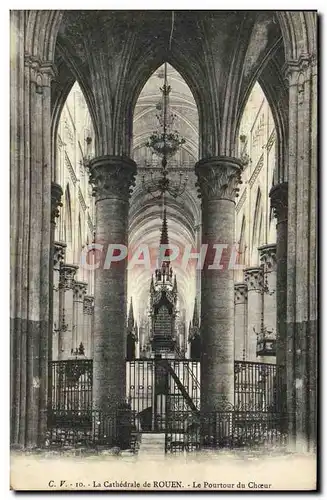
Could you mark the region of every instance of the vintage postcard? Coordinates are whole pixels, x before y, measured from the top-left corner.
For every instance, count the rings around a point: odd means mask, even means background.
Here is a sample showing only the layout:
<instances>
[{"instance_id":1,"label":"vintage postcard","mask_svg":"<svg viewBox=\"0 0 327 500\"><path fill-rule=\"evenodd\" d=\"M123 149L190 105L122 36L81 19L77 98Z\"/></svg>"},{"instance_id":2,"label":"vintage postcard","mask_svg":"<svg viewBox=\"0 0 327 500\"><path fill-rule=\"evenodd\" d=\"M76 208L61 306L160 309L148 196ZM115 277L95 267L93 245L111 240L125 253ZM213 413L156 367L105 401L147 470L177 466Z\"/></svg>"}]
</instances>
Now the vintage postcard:
<instances>
[{"instance_id":1,"label":"vintage postcard","mask_svg":"<svg viewBox=\"0 0 327 500\"><path fill-rule=\"evenodd\" d=\"M317 490L317 90L317 11L241 10L11 10L10 15L10 51L11 310L10 357L11 411L10 423L11 457L10 486L12 490L83 491L279 491Z\"/></svg>"}]
</instances>

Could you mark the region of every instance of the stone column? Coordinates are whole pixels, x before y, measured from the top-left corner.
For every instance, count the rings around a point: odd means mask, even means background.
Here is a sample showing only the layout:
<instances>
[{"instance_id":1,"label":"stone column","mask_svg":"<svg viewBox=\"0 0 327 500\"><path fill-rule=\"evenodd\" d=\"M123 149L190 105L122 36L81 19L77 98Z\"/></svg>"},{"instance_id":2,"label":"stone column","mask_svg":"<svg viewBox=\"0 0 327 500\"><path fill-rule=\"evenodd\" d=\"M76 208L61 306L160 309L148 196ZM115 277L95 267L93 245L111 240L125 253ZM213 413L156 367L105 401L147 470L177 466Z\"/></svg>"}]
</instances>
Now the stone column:
<instances>
[{"instance_id":1,"label":"stone column","mask_svg":"<svg viewBox=\"0 0 327 500\"><path fill-rule=\"evenodd\" d=\"M261 362L260 358L257 358L257 334L262 331L263 309L263 303L262 284L263 276L261 267L255 267L253 268L249 268L244 271L244 278L248 291L247 309L248 329L246 355L246 361L257 362L255 361Z\"/></svg>"},{"instance_id":2,"label":"stone column","mask_svg":"<svg viewBox=\"0 0 327 500\"><path fill-rule=\"evenodd\" d=\"M66 244L62 242L54 242L53 265L53 315L52 344L51 342L52 350L52 360L57 361L59 354L59 339L60 317L60 289L59 285L60 281L60 272L61 266L65 259L65 252Z\"/></svg>"},{"instance_id":3,"label":"stone column","mask_svg":"<svg viewBox=\"0 0 327 500\"><path fill-rule=\"evenodd\" d=\"M85 355L84 332L84 316L83 312L84 296L86 295L88 283L84 282L75 281L74 286L74 314L73 337L73 343L72 347L74 352L79 349L81 342L83 345Z\"/></svg>"},{"instance_id":4,"label":"stone column","mask_svg":"<svg viewBox=\"0 0 327 500\"><path fill-rule=\"evenodd\" d=\"M74 301L74 279L78 266L67 264L61 266L60 275L60 285L59 283L60 293L59 299L60 305L60 320L58 348L59 354L58 356L59 360L66 360L71 354L71 350L73 346L73 329L74 319L73 315Z\"/></svg>"},{"instance_id":5,"label":"stone column","mask_svg":"<svg viewBox=\"0 0 327 500\"><path fill-rule=\"evenodd\" d=\"M49 281L49 326L47 348L47 394L47 406L48 412L52 407L53 390L52 369L49 365L49 362L58 359L58 343L56 342L58 338L54 330L54 319L57 314L59 318L59 271L61 262L64 258L64 247L59 248L55 246L54 240L56 225L56 219L60 214L58 208L62 206L61 199L63 192L61 187L59 184L52 182L51 187L51 211L50 250Z\"/></svg>"},{"instance_id":6,"label":"stone column","mask_svg":"<svg viewBox=\"0 0 327 500\"><path fill-rule=\"evenodd\" d=\"M51 80L54 75L49 48L52 46L50 33L44 34L44 51L41 47L40 37L36 36L33 51L39 57L31 56L29 43L32 23L26 23L26 11L15 10L10 13L11 44L10 57L10 81L11 89L10 112L10 139L11 143L10 172L10 213L11 223L10 240L11 265L10 280L10 319L11 323L10 342L10 380L11 446L29 448L43 445L46 436L47 414L49 336L52 328L50 321L50 296L53 292L50 288L50 271L52 267L51 248L51 144L50 140L51 120Z\"/></svg>"},{"instance_id":7,"label":"stone column","mask_svg":"<svg viewBox=\"0 0 327 500\"><path fill-rule=\"evenodd\" d=\"M59 270L61 260L63 256L60 252L58 253L54 244L54 240L56 225L56 218L60 216L59 207L62 207L61 199L63 192L61 187L59 184L52 182L51 187L51 216L50 245L50 255L49 278L49 323L48 346L48 361L52 361L54 336L53 326L54 320L54 301L57 297L58 292L55 288L59 284L55 282L59 273L55 271L55 267ZM49 399L50 395L48 393L48 403L50 403Z\"/></svg>"},{"instance_id":8,"label":"stone column","mask_svg":"<svg viewBox=\"0 0 327 500\"><path fill-rule=\"evenodd\" d=\"M103 245L102 260L95 273L94 341L93 396L94 408L111 413L126 396L125 341L125 332L127 308L126 302L127 288L127 258L104 266L109 244L127 245L128 235L128 218L130 190L136 171L136 166L134 162L126 157L103 156L90 161L90 180L94 187L94 193L96 201L96 242ZM115 251L116 256L120 251Z\"/></svg>"},{"instance_id":9,"label":"stone column","mask_svg":"<svg viewBox=\"0 0 327 500\"><path fill-rule=\"evenodd\" d=\"M85 354L87 358L93 359L93 329L94 307L94 296L85 295L84 298L83 310L84 322L84 332L83 343L85 347Z\"/></svg>"},{"instance_id":10,"label":"stone column","mask_svg":"<svg viewBox=\"0 0 327 500\"><path fill-rule=\"evenodd\" d=\"M288 414L292 415L289 431L301 448L305 442L308 449L315 448L317 415L316 399L317 395L317 285L317 226L318 204L317 179L317 132L318 128L317 109L317 54L301 52L298 59L289 60L286 65L286 74L289 85L289 121L288 164L287 179L288 183L287 264L287 336L288 342L286 359L288 388L287 392ZM309 46L313 49L314 45Z\"/></svg>"},{"instance_id":11,"label":"stone column","mask_svg":"<svg viewBox=\"0 0 327 500\"><path fill-rule=\"evenodd\" d=\"M247 339L247 285L244 283L237 283L234 285L235 297L234 299L235 303L235 328L235 343L234 356L236 361L244 360L246 359Z\"/></svg>"},{"instance_id":12,"label":"stone column","mask_svg":"<svg viewBox=\"0 0 327 500\"><path fill-rule=\"evenodd\" d=\"M286 412L287 410L287 400L292 401L293 385L289 382L292 378L291 372L293 365L293 334L288 340L287 329L287 250L288 228L288 183L282 183L273 187L270 192L271 204L277 221L276 260L276 361L278 373L280 401L280 410ZM289 408L290 415L294 415L294 409ZM288 363L290 368L286 369ZM285 384L288 380L289 385ZM289 359L289 364L286 360Z\"/></svg>"},{"instance_id":13,"label":"stone column","mask_svg":"<svg viewBox=\"0 0 327 500\"><path fill-rule=\"evenodd\" d=\"M267 355L262 358L263 362L268 363L276 363L276 326L277 322L276 309L276 283L277 279L276 272L277 274L276 257L276 244L263 245L258 249L263 268L263 320L264 326L267 330L266 339L271 339L271 342L266 342ZM272 348L272 352L270 356L267 354L271 347Z\"/></svg>"},{"instance_id":14,"label":"stone column","mask_svg":"<svg viewBox=\"0 0 327 500\"><path fill-rule=\"evenodd\" d=\"M241 164L237 159L226 157L215 157L202 160L196 164L196 172L202 200L202 243L208 245L207 259L202 271L201 282L201 329L202 347L201 370L201 411L208 412L218 410L234 404L234 292L233 269L229 269L231 249L234 241L235 213L235 204L234 199L238 192L238 186L240 182ZM226 245L219 263L220 268L212 269L215 244Z\"/></svg>"}]
</instances>

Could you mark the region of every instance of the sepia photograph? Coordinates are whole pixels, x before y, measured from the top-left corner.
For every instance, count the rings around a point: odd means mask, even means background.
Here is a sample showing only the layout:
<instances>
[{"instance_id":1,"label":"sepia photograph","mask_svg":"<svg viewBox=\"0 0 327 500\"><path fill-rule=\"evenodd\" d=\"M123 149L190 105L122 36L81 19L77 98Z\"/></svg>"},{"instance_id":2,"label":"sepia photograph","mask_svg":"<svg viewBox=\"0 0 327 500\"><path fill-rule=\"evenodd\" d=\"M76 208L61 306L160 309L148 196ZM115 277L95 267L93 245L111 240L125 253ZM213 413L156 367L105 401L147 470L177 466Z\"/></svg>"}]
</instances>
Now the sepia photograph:
<instances>
[{"instance_id":1,"label":"sepia photograph","mask_svg":"<svg viewBox=\"0 0 327 500\"><path fill-rule=\"evenodd\" d=\"M318 425L318 143L318 10L47 10L11 10L9 14L10 56L10 479L9 489L17 491L119 491L222 492L317 491Z\"/></svg>"}]
</instances>

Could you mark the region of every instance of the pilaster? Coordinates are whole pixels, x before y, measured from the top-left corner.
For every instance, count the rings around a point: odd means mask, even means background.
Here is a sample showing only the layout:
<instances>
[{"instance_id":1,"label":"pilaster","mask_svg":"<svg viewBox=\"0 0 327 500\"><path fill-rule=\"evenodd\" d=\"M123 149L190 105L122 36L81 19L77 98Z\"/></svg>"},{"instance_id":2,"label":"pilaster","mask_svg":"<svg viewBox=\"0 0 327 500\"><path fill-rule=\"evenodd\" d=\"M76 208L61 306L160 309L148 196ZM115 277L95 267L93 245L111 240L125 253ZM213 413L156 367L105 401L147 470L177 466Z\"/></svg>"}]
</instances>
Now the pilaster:
<instances>
[{"instance_id":1,"label":"pilaster","mask_svg":"<svg viewBox=\"0 0 327 500\"><path fill-rule=\"evenodd\" d=\"M234 288L235 293L234 297L235 311L235 360L239 361L241 360L245 360L247 349L247 285L244 283L235 283Z\"/></svg>"},{"instance_id":2,"label":"pilaster","mask_svg":"<svg viewBox=\"0 0 327 500\"><path fill-rule=\"evenodd\" d=\"M60 273L59 289L60 297L60 323L59 327L58 356L59 360L67 359L71 354L71 350L73 347L74 312L74 293L75 277L78 267L78 266L65 263L61 266Z\"/></svg>"},{"instance_id":3,"label":"pilaster","mask_svg":"<svg viewBox=\"0 0 327 500\"><path fill-rule=\"evenodd\" d=\"M85 351L86 357L93 359L94 354L93 337L93 331L94 309L94 297L90 295L85 295L83 305L84 327Z\"/></svg>"},{"instance_id":4,"label":"pilaster","mask_svg":"<svg viewBox=\"0 0 327 500\"><path fill-rule=\"evenodd\" d=\"M48 362L51 351L52 329L52 269L51 214L52 210L51 167L51 145L50 140L51 120L50 105L51 107L50 84L52 76L51 63L45 65L45 61L39 61L38 65L27 56L25 43L26 17L23 11L16 11L11 13L11 87L10 131L11 151L11 256L11 364L11 445L31 448L43 445L46 434L47 414Z\"/></svg>"},{"instance_id":5,"label":"pilaster","mask_svg":"<svg viewBox=\"0 0 327 500\"><path fill-rule=\"evenodd\" d=\"M247 309L248 329L246 353L246 361L256 362L260 360L257 359L257 344L258 336L262 332L263 322L263 273L261 267L252 267L254 268L249 268L244 271L244 280L247 285L248 295Z\"/></svg>"},{"instance_id":6,"label":"pilaster","mask_svg":"<svg viewBox=\"0 0 327 500\"><path fill-rule=\"evenodd\" d=\"M274 211L274 215L277 223L276 228L277 232L276 249L276 361L278 373L280 400L279 406L282 412L289 412L290 435L294 435L294 380L293 366L294 332L287 333L287 302L288 298L287 294L288 280L287 273L288 235L288 183L284 182L276 185L270 190L271 207Z\"/></svg>"},{"instance_id":7,"label":"pilaster","mask_svg":"<svg viewBox=\"0 0 327 500\"><path fill-rule=\"evenodd\" d=\"M60 270L65 260L65 254L66 244L62 242L54 242L53 245L53 294L53 312L52 331L51 346L52 351L51 358L54 361L58 360L59 352L59 340L60 316L60 289L59 285L60 281Z\"/></svg>"},{"instance_id":8,"label":"pilaster","mask_svg":"<svg viewBox=\"0 0 327 500\"><path fill-rule=\"evenodd\" d=\"M277 323L276 300L277 263L276 258L276 244L263 245L258 249L263 272L263 312L264 334L261 340L262 344L261 348L262 352L262 358L263 362L272 363L276 363L276 335Z\"/></svg>"},{"instance_id":9,"label":"pilaster","mask_svg":"<svg viewBox=\"0 0 327 500\"><path fill-rule=\"evenodd\" d=\"M290 136L289 140L288 183L288 209L287 314L288 338L293 338L293 349L294 357L292 366L289 359L288 364L289 371L294 373L290 376L293 398L288 398L292 405L292 412L296 415L293 425L293 435L301 442L305 441L310 449L314 445L316 438L317 356L317 217L318 210L317 171L317 131L318 127L317 114L317 54L301 54L298 60L288 61L285 74L289 82L289 124Z\"/></svg>"},{"instance_id":10,"label":"pilaster","mask_svg":"<svg viewBox=\"0 0 327 500\"><path fill-rule=\"evenodd\" d=\"M87 288L88 284L85 282L74 281L74 316L73 339L73 344L72 346L73 352L78 352L82 344L85 353L85 344L86 340L84 336L84 317L83 313L84 305L84 298L87 292Z\"/></svg>"}]
</instances>

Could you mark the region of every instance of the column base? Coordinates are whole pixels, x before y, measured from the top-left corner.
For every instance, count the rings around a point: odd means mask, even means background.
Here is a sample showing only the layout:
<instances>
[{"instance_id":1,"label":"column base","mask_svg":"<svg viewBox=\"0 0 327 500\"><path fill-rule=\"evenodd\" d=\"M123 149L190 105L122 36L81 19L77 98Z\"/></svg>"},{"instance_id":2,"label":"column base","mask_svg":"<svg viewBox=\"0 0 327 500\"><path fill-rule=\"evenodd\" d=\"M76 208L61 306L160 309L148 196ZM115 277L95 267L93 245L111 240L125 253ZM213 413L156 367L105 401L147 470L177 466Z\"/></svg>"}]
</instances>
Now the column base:
<instances>
[{"instance_id":1,"label":"column base","mask_svg":"<svg viewBox=\"0 0 327 500\"><path fill-rule=\"evenodd\" d=\"M37 447L43 444L47 427L47 416L46 409L48 380L47 379L47 365L44 359L47 351L42 343L47 336L49 326L47 322L27 320L15 317L11 322L11 415L10 419L11 425L11 445L19 447Z\"/></svg>"}]
</instances>

